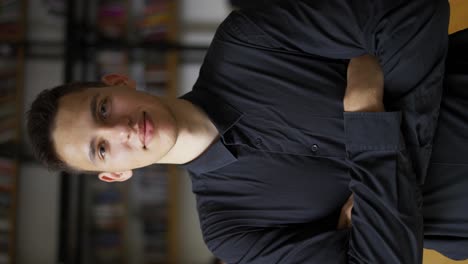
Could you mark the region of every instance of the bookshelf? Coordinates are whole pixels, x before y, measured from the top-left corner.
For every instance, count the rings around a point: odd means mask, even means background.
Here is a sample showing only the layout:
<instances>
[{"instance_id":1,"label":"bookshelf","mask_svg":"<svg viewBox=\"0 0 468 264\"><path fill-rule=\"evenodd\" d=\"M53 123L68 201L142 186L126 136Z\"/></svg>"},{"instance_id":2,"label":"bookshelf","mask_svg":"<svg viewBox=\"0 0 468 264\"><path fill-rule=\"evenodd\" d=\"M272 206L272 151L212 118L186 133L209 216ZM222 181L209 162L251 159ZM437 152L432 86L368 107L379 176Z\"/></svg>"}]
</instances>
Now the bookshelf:
<instances>
[{"instance_id":1,"label":"bookshelf","mask_svg":"<svg viewBox=\"0 0 468 264\"><path fill-rule=\"evenodd\" d=\"M61 261L68 263L119 263L164 264L178 263L177 252L177 210L178 170L175 166L163 165L154 165L144 168L135 170L133 178L124 183L105 183L97 179L97 175L63 175L65 180L78 179L79 183L70 183L67 188L74 191L78 197L70 199L79 203L66 210L76 210L75 213L67 214L69 218L76 216L80 227L74 231L75 237L69 246L74 253L59 257ZM127 75L136 80L138 89L155 95L177 97L177 69L179 56L178 51L166 48L177 41L178 31L178 2L173 0L100 0L98 1L74 1L76 6L70 9L79 11L67 16L69 26L68 31L73 33L67 41L72 51L67 59L69 67L66 71L69 75L66 81L85 80L93 81L98 80L106 73L119 73ZM67 228L62 228L62 233L67 232ZM68 219L68 223L73 223L72 219ZM61 206L67 207L70 203Z\"/></svg>"},{"instance_id":2,"label":"bookshelf","mask_svg":"<svg viewBox=\"0 0 468 264\"><path fill-rule=\"evenodd\" d=\"M20 172L20 154L18 150L22 142L21 137L22 116L24 73L24 56L25 52L24 47L21 43L24 41L25 29L26 4L25 0L8 0L0 2L0 150L0 259L0 263L15 263L17 188L18 176Z\"/></svg>"},{"instance_id":3,"label":"bookshelf","mask_svg":"<svg viewBox=\"0 0 468 264\"><path fill-rule=\"evenodd\" d=\"M26 4L25 0L5 0L0 3L0 40L3 42L21 42L24 38L25 24Z\"/></svg>"}]
</instances>

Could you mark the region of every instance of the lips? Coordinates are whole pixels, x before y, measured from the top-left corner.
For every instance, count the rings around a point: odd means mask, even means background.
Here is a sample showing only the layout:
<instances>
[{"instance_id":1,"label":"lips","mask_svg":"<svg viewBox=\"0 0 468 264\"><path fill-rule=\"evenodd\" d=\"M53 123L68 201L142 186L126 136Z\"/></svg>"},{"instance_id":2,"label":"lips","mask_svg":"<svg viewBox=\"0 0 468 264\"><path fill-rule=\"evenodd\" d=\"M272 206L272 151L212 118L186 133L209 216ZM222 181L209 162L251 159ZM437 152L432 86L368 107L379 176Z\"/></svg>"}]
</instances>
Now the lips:
<instances>
[{"instance_id":1,"label":"lips","mask_svg":"<svg viewBox=\"0 0 468 264\"><path fill-rule=\"evenodd\" d=\"M153 137L154 131L154 124L152 121L150 116L145 113L147 112L143 112L143 117L141 121L139 123L139 138L145 149L151 141Z\"/></svg>"}]
</instances>

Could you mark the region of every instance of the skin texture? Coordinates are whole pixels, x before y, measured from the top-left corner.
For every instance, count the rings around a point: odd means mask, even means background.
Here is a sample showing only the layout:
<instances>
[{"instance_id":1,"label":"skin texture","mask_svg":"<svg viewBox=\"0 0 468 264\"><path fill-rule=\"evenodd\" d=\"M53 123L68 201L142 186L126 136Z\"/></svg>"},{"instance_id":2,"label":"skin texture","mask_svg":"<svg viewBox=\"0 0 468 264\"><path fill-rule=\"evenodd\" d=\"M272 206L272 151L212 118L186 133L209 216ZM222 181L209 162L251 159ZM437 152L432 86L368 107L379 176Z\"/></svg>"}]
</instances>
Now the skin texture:
<instances>
[{"instance_id":1,"label":"skin texture","mask_svg":"<svg viewBox=\"0 0 468 264\"><path fill-rule=\"evenodd\" d=\"M147 166L156 163L185 163L195 158L205 150L218 135L217 130L206 115L187 101L176 99L168 100L135 90L135 82L122 75L113 74L104 76L103 80L109 87L88 89L67 95L59 100L59 106L52 133L54 146L60 158L72 167L87 171L100 171L99 178L104 181L125 181L131 177L133 169ZM143 120L143 112L154 122L153 138L144 145L139 138L140 129L137 124ZM97 116L96 120L91 116L90 103L95 94L100 94L97 98ZM92 138L96 139L95 150L96 162L91 162L89 158L89 146Z\"/></svg>"},{"instance_id":2,"label":"skin texture","mask_svg":"<svg viewBox=\"0 0 468 264\"><path fill-rule=\"evenodd\" d=\"M353 206L353 195L351 195L348 199L344 205L341 210L339 219L338 223L337 228L338 229L350 228L352 225L351 219L352 219L351 215Z\"/></svg>"},{"instance_id":3,"label":"skin texture","mask_svg":"<svg viewBox=\"0 0 468 264\"><path fill-rule=\"evenodd\" d=\"M384 111L383 100L383 83L384 77L379 63L377 59L370 55L365 55L351 59L347 71L347 85L343 102L345 112L379 112Z\"/></svg>"}]
</instances>

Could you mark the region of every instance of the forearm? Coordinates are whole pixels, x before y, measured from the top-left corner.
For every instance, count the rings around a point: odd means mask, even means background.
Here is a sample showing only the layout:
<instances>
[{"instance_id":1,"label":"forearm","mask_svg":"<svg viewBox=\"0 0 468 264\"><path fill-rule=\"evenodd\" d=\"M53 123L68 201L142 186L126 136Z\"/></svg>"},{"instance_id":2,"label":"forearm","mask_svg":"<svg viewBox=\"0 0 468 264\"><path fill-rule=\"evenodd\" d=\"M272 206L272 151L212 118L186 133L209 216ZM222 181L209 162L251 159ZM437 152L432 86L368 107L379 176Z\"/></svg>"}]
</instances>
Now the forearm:
<instances>
[{"instance_id":1,"label":"forearm","mask_svg":"<svg viewBox=\"0 0 468 264\"><path fill-rule=\"evenodd\" d=\"M384 82L382 70L376 58L369 55L365 55L351 60L348 67L347 83L346 92L343 100L344 110L344 123L346 138L346 146L351 179L350 188L353 194L348 202L343 206L337 229L350 228L351 232L350 248L349 252L350 262L360 263L364 260L370 263L388 261L394 263L420 263L422 246L422 218L420 210L421 195L417 185L401 132L401 112L369 113L362 112L385 112L383 101ZM380 251L375 248L386 249Z\"/></svg>"},{"instance_id":2,"label":"forearm","mask_svg":"<svg viewBox=\"0 0 468 264\"><path fill-rule=\"evenodd\" d=\"M344 112L384 112L383 99L383 74L379 64L375 57L368 55L364 55L350 60L347 71L347 85L345 95L343 100ZM353 196L351 196L342 208L337 226L337 229L349 228L352 226L351 217L351 212L353 205Z\"/></svg>"},{"instance_id":3,"label":"forearm","mask_svg":"<svg viewBox=\"0 0 468 264\"><path fill-rule=\"evenodd\" d=\"M383 74L380 66L376 58L370 55L362 55L364 56L357 57L350 60L347 72L347 85L345 95L343 100L344 110L346 112L380 112L384 111L383 100Z\"/></svg>"},{"instance_id":4,"label":"forearm","mask_svg":"<svg viewBox=\"0 0 468 264\"><path fill-rule=\"evenodd\" d=\"M351 212L351 236L349 246L349 254L354 263L421 263L422 243L422 218L420 204L421 196L402 138L400 129L401 123L401 112L384 112L382 113L344 113L344 123L346 139L347 160L351 179L349 187L353 194L353 208Z\"/></svg>"}]
</instances>

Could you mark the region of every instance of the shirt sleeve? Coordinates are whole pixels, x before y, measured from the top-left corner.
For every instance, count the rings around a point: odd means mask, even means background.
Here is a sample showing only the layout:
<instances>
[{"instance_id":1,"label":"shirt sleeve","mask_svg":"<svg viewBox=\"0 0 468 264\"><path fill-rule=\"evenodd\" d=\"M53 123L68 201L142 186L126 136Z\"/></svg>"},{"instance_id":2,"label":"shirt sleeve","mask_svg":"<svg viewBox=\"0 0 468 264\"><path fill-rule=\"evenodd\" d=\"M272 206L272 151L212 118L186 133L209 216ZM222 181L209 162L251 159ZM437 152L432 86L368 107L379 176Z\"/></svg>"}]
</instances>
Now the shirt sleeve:
<instances>
[{"instance_id":1,"label":"shirt sleeve","mask_svg":"<svg viewBox=\"0 0 468 264\"><path fill-rule=\"evenodd\" d=\"M373 8L369 1L343 1L339 0L321 1L283 1L268 5L262 9L244 10L235 12L230 15L226 23L238 28L239 32L247 36L252 44L294 52L301 52L336 59L347 59L367 53L368 45L365 36L365 30L371 22L369 18Z\"/></svg>"},{"instance_id":2,"label":"shirt sleeve","mask_svg":"<svg viewBox=\"0 0 468 264\"><path fill-rule=\"evenodd\" d=\"M373 38L372 50L379 60L384 74L384 102L386 111L402 111L402 130L406 144L406 148L412 161L419 185L424 183L432 150L432 144L437 123L442 95L445 64L448 42L448 24L449 10L448 1L442 0L426 1L422 0L407 1L392 12L382 18L375 30Z\"/></svg>"},{"instance_id":3,"label":"shirt sleeve","mask_svg":"<svg viewBox=\"0 0 468 264\"><path fill-rule=\"evenodd\" d=\"M403 131L407 145L419 183L423 184L429 162L442 93L444 68L448 42L449 6L447 0L416 0L412 1L398 0L354 1L332 0L323 1L309 0L299 0L295 1L282 1L261 10L248 10L232 14L226 23L243 42L262 47L335 59L349 59L365 54L370 54L378 57L384 76L384 101L386 109L390 111L401 111L403 115Z\"/></svg>"},{"instance_id":4,"label":"shirt sleeve","mask_svg":"<svg viewBox=\"0 0 468 264\"><path fill-rule=\"evenodd\" d=\"M360 112L345 112L344 117L346 140L346 146L351 177L350 188L354 195L354 203L352 213L352 225L349 243L349 254L350 262L365 263L422 263L423 238L422 197L400 130L401 124L401 112L364 113Z\"/></svg>"}]
</instances>

